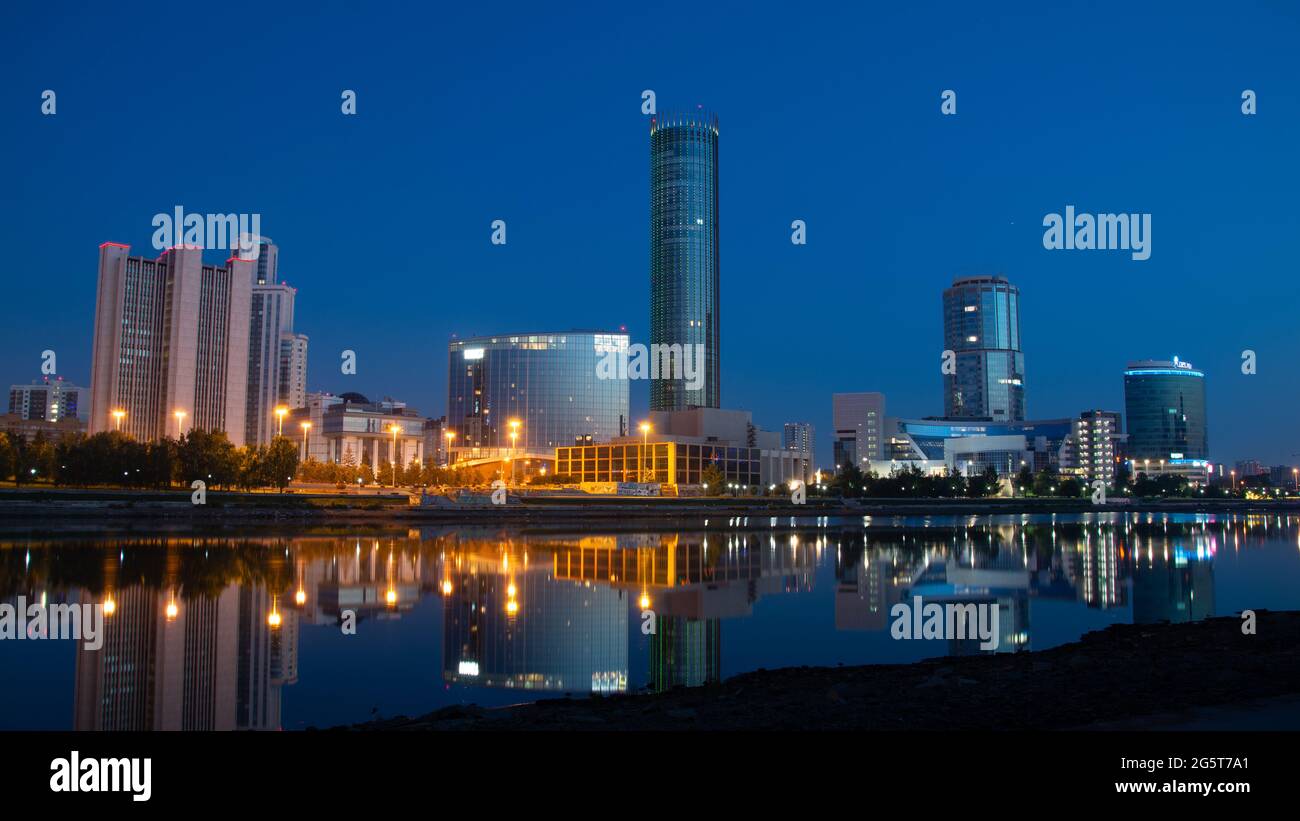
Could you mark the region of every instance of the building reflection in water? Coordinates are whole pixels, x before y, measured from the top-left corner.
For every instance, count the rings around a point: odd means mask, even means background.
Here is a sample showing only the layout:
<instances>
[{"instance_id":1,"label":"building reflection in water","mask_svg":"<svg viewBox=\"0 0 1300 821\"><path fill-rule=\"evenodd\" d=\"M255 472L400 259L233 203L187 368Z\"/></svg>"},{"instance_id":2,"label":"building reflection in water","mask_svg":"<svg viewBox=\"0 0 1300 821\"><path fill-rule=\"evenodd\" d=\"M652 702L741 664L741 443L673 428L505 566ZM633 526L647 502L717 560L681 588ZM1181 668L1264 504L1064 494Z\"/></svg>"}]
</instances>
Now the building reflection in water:
<instances>
[{"instance_id":1,"label":"building reflection in water","mask_svg":"<svg viewBox=\"0 0 1300 821\"><path fill-rule=\"evenodd\" d=\"M1214 591L1213 558L1218 546L1212 535L1195 532L1184 537L1143 540L1135 539L1133 578L1133 622L1143 624L1165 621L1176 623L1200 620L1214 615Z\"/></svg>"},{"instance_id":2,"label":"building reflection in water","mask_svg":"<svg viewBox=\"0 0 1300 821\"><path fill-rule=\"evenodd\" d=\"M280 730L281 688L297 681L298 618L295 610L278 613L265 584L232 584L217 591L186 596L179 578L180 547L166 548L166 584L159 588L140 583L117 588L116 552L105 553L104 644L97 652L89 650L77 642L73 728L77 730ZM83 590L81 602L94 604L96 597Z\"/></svg>"},{"instance_id":3,"label":"building reflection in water","mask_svg":"<svg viewBox=\"0 0 1300 821\"><path fill-rule=\"evenodd\" d=\"M830 529L803 526L696 533L557 537L474 538L438 529L374 537L311 536L292 539L142 539L0 543L0 600L99 602L105 605L105 643L99 652L77 645L73 726L77 729L279 729L283 690L297 682L300 630L337 630L350 610L357 623L401 619L424 601L442 601L442 677L447 684L571 693L610 693L643 685L654 690L708 684L736 671L722 670L723 622L749 619L760 599L814 591L820 568L831 565L834 630L888 633L891 607L919 595L927 602L997 603L1001 652L1031 647L1031 608L1036 599L1107 611L1130 609L1135 623L1196 620L1215 614L1214 558L1219 549L1241 550L1280 536L1296 540L1295 521L1264 517L1181 520L1143 514L1063 523L1037 518L887 522ZM630 682L629 654L634 646L648 653L645 682ZM800 662L796 647L777 647L768 666ZM643 611L654 611L655 633L638 641ZM950 642L943 650L954 655L978 651L972 643Z\"/></svg>"},{"instance_id":4,"label":"building reflection in water","mask_svg":"<svg viewBox=\"0 0 1300 821\"><path fill-rule=\"evenodd\" d=\"M624 692L628 685L628 599L624 589L589 582L555 579L550 563L532 561L529 550L506 542L495 556L491 552L463 551L452 557L443 576L444 608L443 674L445 681L479 686L577 692Z\"/></svg>"}]
</instances>

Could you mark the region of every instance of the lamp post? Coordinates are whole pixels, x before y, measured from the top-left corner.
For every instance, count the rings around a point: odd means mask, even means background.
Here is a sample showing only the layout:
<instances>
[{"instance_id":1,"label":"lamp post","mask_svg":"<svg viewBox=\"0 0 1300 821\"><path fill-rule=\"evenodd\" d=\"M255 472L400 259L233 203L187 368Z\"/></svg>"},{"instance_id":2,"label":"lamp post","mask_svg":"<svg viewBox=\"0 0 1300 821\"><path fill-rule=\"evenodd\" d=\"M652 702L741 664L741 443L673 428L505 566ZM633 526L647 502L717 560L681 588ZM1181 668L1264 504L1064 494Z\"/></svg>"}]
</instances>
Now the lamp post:
<instances>
[{"instance_id":1,"label":"lamp post","mask_svg":"<svg viewBox=\"0 0 1300 821\"><path fill-rule=\"evenodd\" d=\"M303 460L306 461L309 457L309 442L308 437L310 428L312 427L312 423L309 421L304 421L299 424L303 432Z\"/></svg>"},{"instance_id":2,"label":"lamp post","mask_svg":"<svg viewBox=\"0 0 1300 821\"><path fill-rule=\"evenodd\" d=\"M289 410L287 406L281 405L274 408L274 413L278 418L278 429L277 436L283 436L283 421Z\"/></svg>"},{"instance_id":3,"label":"lamp post","mask_svg":"<svg viewBox=\"0 0 1300 821\"><path fill-rule=\"evenodd\" d=\"M644 467L645 459L645 451L648 445L648 434L652 428L649 422L643 422L639 424L639 429L643 436L643 443L638 452L639 457L638 474L638 482L645 482L645 471Z\"/></svg>"},{"instance_id":4,"label":"lamp post","mask_svg":"<svg viewBox=\"0 0 1300 821\"><path fill-rule=\"evenodd\" d=\"M126 412L121 409L116 409L111 412L111 416L115 419L116 425L116 431L120 433L121 429L122 419L126 416Z\"/></svg>"},{"instance_id":5,"label":"lamp post","mask_svg":"<svg viewBox=\"0 0 1300 821\"><path fill-rule=\"evenodd\" d=\"M450 465L450 451L452 444L452 442L456 436L455 431L449 430L444 433L447 442L444 461L444 467Z\"/></svg>"},{"instance_id":6,"label":"lamp post","mask_svg":"<svg viewBox=\"0 0 1300 821\"><path fill-rule=\"evenodd\" d=\"M515 482L515 467L516 445L520 423L519 419L511 419L508 423L511 429L509 435L511 442L510 456L511 470L511 482Z\"/></svg>"},{"instance_id":7,"label":"lamp post","mask_svg":"<svg viewBox=\"0 0 1300 821\"><path fill-rule=\"evenodd\" d=\"M1235 476L1236 472L1234 468L1233 470L1230 470L1230 474L1232 483L1232 489L1235 494Z\"/></svg>"},{"instance_id":8,"label":"lamp post","mask_svg":"<svg viewBox=\"0 0 1300 821\"><path fill-rule=\"evenodd\" d=\"M1294 468L1292 470L1296 485L1296 490L1300 493L1300 469Z\"/></svg>"},{"instance_id":9,"label":"lamp post","mask_svg":"<svg viewBox=\"0 0 1300 821\"><path fill-rule=\"evenodd\" d=\"M396 424L392 424L389 429L393 436L393 452L389 455L392 462L393 488L396 488L396 472L397 456L396 452L397 446L397 435L403 429Z\"/></svg>"},{"instance_id":10,"label":"lamp post","mask_svg":"<svg viewBox=\"0 0 1300 821\"><path fill-rule=\"evenodd\" d=\"M176 409L174 413L178 423L177 433L179 438L183 433L183 421L187 414L184 410Z\"/></svg>"}]
</instances>

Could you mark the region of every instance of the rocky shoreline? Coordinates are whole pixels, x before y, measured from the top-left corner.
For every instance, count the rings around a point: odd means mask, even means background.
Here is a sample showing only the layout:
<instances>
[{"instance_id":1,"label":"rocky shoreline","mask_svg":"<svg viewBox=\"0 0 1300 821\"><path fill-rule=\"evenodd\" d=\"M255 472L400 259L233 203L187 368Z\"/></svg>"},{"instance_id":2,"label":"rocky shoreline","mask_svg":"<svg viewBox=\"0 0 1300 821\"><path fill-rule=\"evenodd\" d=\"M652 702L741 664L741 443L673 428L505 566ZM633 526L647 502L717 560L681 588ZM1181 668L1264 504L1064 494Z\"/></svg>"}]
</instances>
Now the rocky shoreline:
<instances>
[{"instance_id":1,"label":"rocky shoreline","mask_svg":"<svg viewBox=\"0 0 1300 821\"><path fill-rule=\"evenodd\" d=\"M1196 708L1243 704L1300 694L1300 612L1258 610L1255 635L1243 634L1240 616L1219 617L1196 623L1115 626L1083 636L1080 641L1043 651L935 659L914 664L824 668L801 667L745 673L708 687L676 689L665 693L546 700L499 709L453 706L417 718L399 717L332 729L373 731L574 730L620 731L629 730L1026 730L1103 728L1105 723L1126 722L1129 728L1144 726L1144 719Z\"/></svg>"}]
</instances>

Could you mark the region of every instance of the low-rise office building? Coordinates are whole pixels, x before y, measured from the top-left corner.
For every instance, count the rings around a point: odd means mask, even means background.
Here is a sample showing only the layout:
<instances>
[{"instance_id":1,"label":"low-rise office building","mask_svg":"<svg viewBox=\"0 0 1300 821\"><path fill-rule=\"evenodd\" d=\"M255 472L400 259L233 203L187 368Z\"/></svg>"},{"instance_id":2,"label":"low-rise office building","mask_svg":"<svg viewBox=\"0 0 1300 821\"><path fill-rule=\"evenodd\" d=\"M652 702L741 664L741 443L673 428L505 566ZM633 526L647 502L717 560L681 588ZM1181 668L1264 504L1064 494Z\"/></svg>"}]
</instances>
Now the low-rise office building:
<instances>
[{"instance_id":1,"label":"low-rise office building","mask_svg":"<svg viewBox=\"0 0 1300 821\"><path fill-rule=\"evenodd\" d=\"M556 473L586 483L648 482L678 486L702 486L704 473L711 465L719 470L725 482L754 490L796 479L807 481L811 472L807 453L782 448L779 434L754 427L750 412L694 407L688 410L651 412L647 430L636 436L618 437L609 443L556 448Z\"/></svg>"},{"instance_id":2,"label":"low-rise office building","mask_svg":"<svg viewBox=\"0 0 1300 821\"><path fill-rule=\"evenodd\" d=\"M367 463L374 466L393 461L404 466L416 461L423 464L425 456L424 418L403 403L387 398L379 402L373 402L358 393L345 393L337 396L326 393L310 393L305 406L291 411L284 424L284 435L299 438L304 453L320 461L351 465ZM310 427L304 428L303 422L310 423Z\"/></svg>"},{"instance_id":3,"label":"low-rise office building","mask_svg":"<svg viewBox=\"0 0 1300 821\"><path fill-rule=\"evenodd\" d=\"M1036 472L1048 467L1060 468L1066 444L1075 426L1072 419L1034 420L999 422L984 420L931 418L921 419L906 419L891 417L886 422L886 439L891 463L924 465L938 463L963 474L983 472L986 466L992 465L1001 476L1013 475L1026 465Z\"/></svg>"}]
</instances>

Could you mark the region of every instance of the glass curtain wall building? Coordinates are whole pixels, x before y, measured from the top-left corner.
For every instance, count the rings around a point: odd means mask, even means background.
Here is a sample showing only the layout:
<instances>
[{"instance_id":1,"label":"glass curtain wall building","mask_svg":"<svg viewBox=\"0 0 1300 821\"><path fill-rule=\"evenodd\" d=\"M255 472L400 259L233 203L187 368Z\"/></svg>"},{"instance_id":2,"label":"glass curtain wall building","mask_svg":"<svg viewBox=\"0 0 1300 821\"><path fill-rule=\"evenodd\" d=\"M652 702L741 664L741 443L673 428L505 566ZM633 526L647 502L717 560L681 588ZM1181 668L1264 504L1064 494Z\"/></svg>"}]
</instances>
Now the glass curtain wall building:
<instances>
[{"instance_id":1,"label":"glass curtain wall building","mask_svg":"<svg viewBox=\"0 0 1300 821\"><path fill-rule=\"evenodd\" d=\"M718 199L718 119L699 112L687 115L663 115L652 118L650 128L651 179L650 258L651 292L650 344L692 346L691 351L703 351L703 382L701 388L690 391L682 380L658 379L651 383L650 410L681 410L690 407L720 407L720 281Z\"/></svg>"},{"instance_id":2,"label":"glass curtain wall building","mask_svg":"<svg viewBox=\"0 0 1300 821\"><path fill-rule=\"evenodd\" d=\"M944 348L955 353L955 373L944 373L944 416L951 419L987 419L999 423L1025 420L1024 381L1024 363L1020 337L1018 288L999 275L956 278L943 295L944 325Z\"/></svg>"},{"instance_id":3,"label":"glass curtain wall building","mask_svg":"<svg viewBox=\"0 0 1300 821\"><path fill-rule=\"evenodd\" d=\"M564 332L503 335L452 341L449 346L449 384L447 430L455 435L451 441L453 452L469 457L498 455L511 449L511 420L519 422L514 448L537 453L583 441L603 442L628 433L629 395L627 378L599 378L598 365L608 355L627 357L628 338L627 334L601 331L572 331Z\"/></svg>"},{"instance_id":4,"label":"glass curtain wall building","mask_svg":"<svg viewBox=\"0 0 1300 821\"><path fill-rule=\"evenodd\" d=\"M1125 397L1125 414L1127 418L1129 456L1135 460L1208 460L1208 441L1205 400L1205 381L1204 372L1175 357L1172 361L1146 360L1129 363L1124 373Z\"/></svg>"},{"instance_id":5,"label":"glass curtain wall building","mask_svg":"<svg viewBox=\"0 0 1300 821\"><path fill-rule=\"evenodd\" d=\"M672 442L649 442L642 453L641 444L617 444L556 448L556 475L567 476L578 482L614 483L623 482L648 482L679 485L698 485L703 483L703 471L712 466L719 470L726 481L749 487L758 486L763 480L761 464L762 452L759 448L721 446Z\"/></svg>"}]
</instances>

